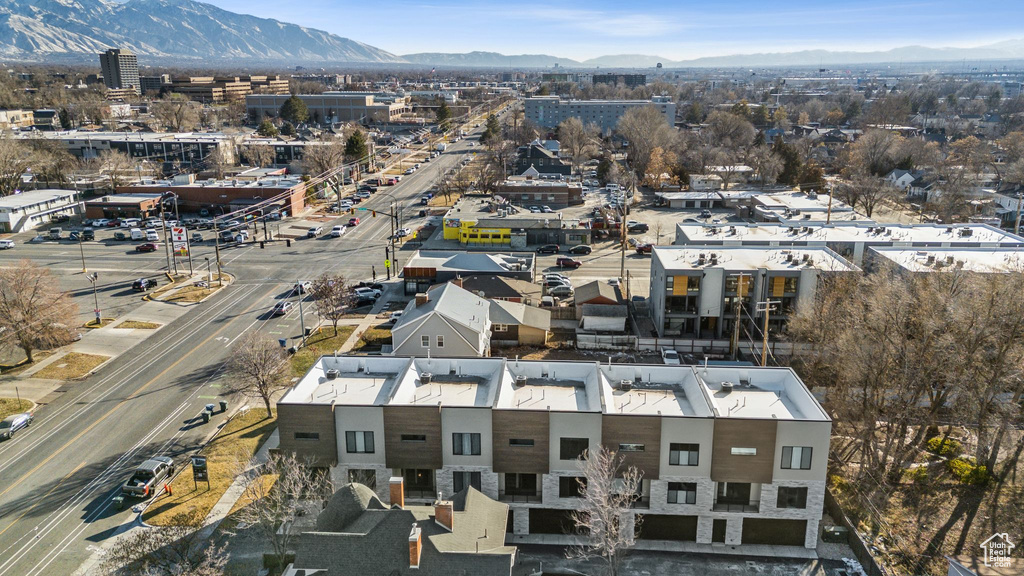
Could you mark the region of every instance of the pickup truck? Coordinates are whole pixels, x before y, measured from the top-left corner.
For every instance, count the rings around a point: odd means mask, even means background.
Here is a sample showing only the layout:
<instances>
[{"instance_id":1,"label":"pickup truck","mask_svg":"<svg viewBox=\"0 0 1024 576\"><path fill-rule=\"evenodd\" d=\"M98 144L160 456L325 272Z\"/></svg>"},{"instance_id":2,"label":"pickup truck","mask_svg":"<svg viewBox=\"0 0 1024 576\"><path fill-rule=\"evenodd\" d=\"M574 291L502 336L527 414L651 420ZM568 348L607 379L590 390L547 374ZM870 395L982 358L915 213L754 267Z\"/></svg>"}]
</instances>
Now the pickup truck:
<instances>
[{"instance_id":1,"label":"pickup truck","mask_svg":"<svg viewBox=\"0 0 1024 576\"><path fill-rule=\"evenodd\" d=\"M162 486L165 481L169 481L174 471L174 464L171 458L163 456L155 456L141 463L131 477L121 488L122 495L126 497L139 497L144 498L154 495Z\"/></svg>"}]
</instances>

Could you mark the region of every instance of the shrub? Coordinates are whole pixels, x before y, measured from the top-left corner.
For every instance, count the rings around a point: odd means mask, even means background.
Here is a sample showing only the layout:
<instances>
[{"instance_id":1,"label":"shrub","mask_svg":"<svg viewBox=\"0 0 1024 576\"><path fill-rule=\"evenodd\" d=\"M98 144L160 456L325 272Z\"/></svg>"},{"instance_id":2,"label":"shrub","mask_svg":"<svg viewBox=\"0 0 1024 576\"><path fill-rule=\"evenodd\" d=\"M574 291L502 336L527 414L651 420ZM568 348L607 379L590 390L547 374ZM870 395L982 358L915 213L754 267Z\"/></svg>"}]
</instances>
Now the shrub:
<instances>
[{"instance_id":1,"label":"shrub","mask_svg":"<svg viewBox=\"0 0 1024 576\"><path fill-rule=\"evenodd\" d=\"M905 479L916 485L922 485L928 482L929 477L927 468L923 466L907 470L904 475Z\"/></svg>"},{"instance_id":2,"label":"shrub","mask_svg":"<svg viewBox=\"0 0 1024 576\"><path fill-rule=\"evenodd\" d=\"M927 441L927 450L932 453L942 456L951 457L955 458L962 453L962 446L958 441L951 439L944 440L940 437L933 437Z\"/></svg>"},{"instance_id":3,"label":"shrub","mask_svg":"<svg viewBox=\"0 0 1024 576\"><path fill-rule=\"evenodd\" d=\"M951 473L963 484L976 485L982 485L987 484L989 477L986 466L977 466L974 458L965 458L957 457L948 461L947 465Z\"/></svg>"}]
</instances>

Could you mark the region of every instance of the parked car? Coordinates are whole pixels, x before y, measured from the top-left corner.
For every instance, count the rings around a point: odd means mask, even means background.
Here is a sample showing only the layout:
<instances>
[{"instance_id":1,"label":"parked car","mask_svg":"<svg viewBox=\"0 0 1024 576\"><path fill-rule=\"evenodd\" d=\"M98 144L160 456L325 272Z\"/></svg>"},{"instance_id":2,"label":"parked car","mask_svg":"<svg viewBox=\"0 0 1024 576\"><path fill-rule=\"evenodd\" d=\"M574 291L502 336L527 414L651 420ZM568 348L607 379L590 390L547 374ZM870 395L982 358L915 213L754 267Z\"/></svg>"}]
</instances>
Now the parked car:
<instances>
[{"instance_id":1,"label":"parked car","mask_svg":"<svg viewBox=\"0 0 1024 576\"><path fill-rule=\"evenodd\" d=\"M552 296L542 296L540 306L543 307L554 307L558 304L558 299Z\"/></svg>"},{"instance_id":2,"label":"parked car","mask_svg":"<svg viewBox=\"0 0 1024 576\"><path fill-rule=\"evenodd\" d=\"M542 213L552 213L554 212L549 206L545 205L540 208Z\"/></svg>"},{"instance_id":3,"label":"parked car","mask_svg":"<svg viewBox=\"0 0 1024 576\"><path fill-rule=\"evenodd\" d=\"M149 242L157 242L161 240L156 230L148 229L145 232L145 240Z\"/></svg>"},{"instance_id":4,"label":"parked car","mask_svg":"<svg viewBox=\"0 0 1024 576\"><path fill-rule=\"evenodd\" d=\"M307 238L315 238L319 236L323 233L323 228L320 226L313 226L308 229L307 234Z\"/></svg>"},{"instance_id":5,"label":"parked car","mask_svg":"<svg viewBox=\"0 0 1024 576\"><path fill-rule=\"evenodd\" d=\"M545 278L543 281L543 286L546 288L553 288L557 286L566 286L571 287L570 283L564 279L554 278Z\"/></svg>"},{"instance_id":6,"label":"parked car","mask_svg":"<svg viewBox=\"0 0 1024 576\"><path fill-rule=\"evenodd\" d=\"M347 227L343 225L333 226L331 233L331 237L337 238L343 235L347 229Z\"/></svg>"},{"instance_id":7,"label":"parked car","mask_svg":"<svg viewBox=\"0 0 1024 576\"><path fill-rule=\"evenodd\" d=\"M139 291L144 292L157 287L158 285L157 281L152 279L146 278L141 278L134 281L131 288L135 291Z\"/></svg>"},{"instance_id":8,"label":"parked car","mask_svg":"<svg viewBox=\"0 0 1024 576\"><path fill-rule=\"evenodd\" d=\"M557 273L545 273L543 277L544 280L548 280L552 279L557 280L561 280L568 284L572 284L570 280L567 276Z\"/></svg>"},{"instance_id":9,"label":"parked car","mask_svg":"<svg viewBox=\"0 0 1024 576\"><path fill-rule=\"evenodd\" d=\"M205 240L202 234L197 232L194 232L191 237L191 242L196 244L201 243Z\"/></svg>"},{"instance_id":10,"label":"parked car","mask_svg":"<svg viewBox=\"0 0 1024 576\"><path fill-rule=\"evenodd\" d=\"M371 196L369 192L365 191L357 191L354 195L355 197L363 199L369 199Z\"/></svg>"},{"instance_id":11,"label":"parked car","mask_svg":"<svg viewBox=\"0 0 1024 576\"><path fill-rule=\"evenodd\" d=\"M563 297L569 297L573 296L574 291L572 286L562 285L552 287L548 290L548 294L552 296Z\"/></svg>"},{"instance_id":12,"label":"parked car","mask_svg":"<svg viewBox=\"0 0 1024 576\"><path fill-rule=\"evenodd\" d=\"M531 213L541 213L541 209L539 207L535 206L530 206L529 209Z\"/></svg>"},{"instance_id":13,"label":"parked car","mask_svg":"<svg viewBox=\"0 0 1024 576\"><path fill-rule=\"evenodd\" d=\"M5 239L6 240L0 240L0 249L11 249L15 247L15 243L13 240L9 240Z\"/></svg>"},{"instance_id":14,"label":"parked car","mask_svg":"<svg viewBox=\"0 0 1024 576\"><path fill-rule=\"evenodd\" d=\"M537 251L538 254L546 254L544 253L557 254L559 251L559 245L555 244L547 244L549 245L544 245L538 248Z\"/></svg>"},{"instance_id":15,"label":"parked car","mask_svg":"<svg viewBox=\"0 0 1024 576\"><path fill-rule=\"evenodd\" d=\"M110 222L110 219L99 218L101 219L95 219L91 221L91 226L95 228L102 227L107 227Z\"/></svg>"},{"instance_id":16,"label":"parked car","mask_svg":"<svg viewBox=\"0 0 1024 576\"><path fill-rule=\"evenodd\" d=\"M8 416L0 422L0 440L12 439L17 431L29 427L33 420L32 414L28 413L21 413Z\"/></svg>"},{"instance_id":17,"label":"parked car","mask_svg":"<svg viewBox=\"0 0 1024 576\"><path fill-rule=\"evenodd\" d=\"M700 217L705 219L710 218L712 217L712 213L711 211L707 209L703 209L700 213Z\"/></svg>"},{"instance_id":18,"label":"parked car","mask_svg":"<svg viewBox=\"0 0 1024 576\"><path fill-rule=\"evenodd\" d=\"M128 481L122 487L121 492L124 496L144 498L155 495L164 482L172 477L174 470L173 460L165 456L155 456L140 464Z\"/></svg>"},{"instance_id":19,"label":"parked car","mask_svg":"<svg viewBox=\"0 0 1024 576\"><path fill-rule=\"evenodd\" d=\"M60 240L62 233L62 229L58 227L59 228L51 228L48 233L50 240Z\"/></svg>"},{"instance_id":20,"label":"parked car","mask_svg":"<svg viewBox=\"0 0 1024 576\"><path fill-rule=\"evenodd\" d=\"M356 284L355 288L369 288L373 290L377 290L382 292L384 288L383 284L376 282L362 281Z\"/></svg>"},{"instance_id":21,"label":"parked car","mask_svg":"<svg viewBox=\"0 0 1024 576\"><path fill-rule=\"evenodd\" d=\"M133 241L138 241L147 240L147 234L142 231L141 229L137 228L130 228L129 233Z\"/></svg>"},{"instance_id":22,"label":"parked car","mask_svg":"<svg viewBox=\"0 0 1024 576\"><path fill-rule=\"evenodd\" d=\"M271 313L272 316L281 316L285 315L290 312L293 308L293 304L288 301L280 301L272 308Z\"/></svg>"},{"instance_id":23,"label":"parked car","mask_svg":"<svg viewBox=\"0 0 1024 576\"><path fill-rule=\"evenodd\" d=\"M353 292L356 297L362 299L368 298L374 300L379 299L382 293L380 289L376 289L364 287L356 287Z\"/></svg>"},{"instance_id":24,"label":"parked car","mask_svg":"<svg viewBox=\"0 0 1024 576\"><path fill-rule=\"evenodd\" d=\"M395 311L390 314L389 319L389 323L394 324L400 319L403 314L403 311Z\"/></svg>"},{"instance_id":25,"label":"parked car","mask_svg":"<svg viewBox=\"0 0 1024 576\"><path fill-rule=\"evenodd\" d=\"M670 349L662 349L661 353L664 364L669 365L680 365L681 361L680 356L676 350Z\"/></svg>"},{"instance_id":26,"label":"parked car","mask_svg":"<svg viewBox=\"0 0 1024 576\"><path fill-rule=\"evenodd\" d=\"M566 257L559 257L556 262L556 266L563 267L579 268L583 263L572 258Z\"/></svg>"},{"instance_id":27,"label":"parked car","mask_svg":"<svg viewBox=\"0 0 1024 576\"><path fill-rule=\"evenodd\" d=\"M631 232L648 232L649 228L648 224L636 222L632 224L627 224L627 229Z\"/></svg>"},{"instance_id":28,"label":"parked car","mask_svg":"<svg viewBox=\"0 0 1024 576\"><path fill-rule=\"evenodd\" d=\"M569 254L580 255L588 255L592 253L592 247L588 245L578 245L569 249L568 252Z\"/></svg>"},{"instance_id":29,"label":"parked car","mask_svg":"<svg viewBox=\"0 0 1024 576\"><path fill-rule=\"evenodd\" d=\"M128 240L129 238L130 237L123 232L118 231L114 233L113 238L113 239L117 241L121 241Z\"/></svg>"},{"instance_id":30,"label":"parked car","mask_svg":"<svg viewBox=\"0 0 1024 576\"><path fill-rule=\"evenodd\" d=\"M127 218L120 221L120 227L125 228L131 228L140 226L142 221L138 218Z\"/></svg>"},{"instance_id":31,"label":"parked car","mask_svg":"<svg viewBox=\"0 0 1024 576\"><path fill-rule=\"evenodd\" d=\"M87 227L82 230L81 236L82 240L89 241L95 240L95 231L92 227Z\"/></svg>"},{"instance_id":32,"label":"parked car","mask_svg":"<svg viewBox=\"0 0 1024 576\"><path fill-rule=\"evenodd\" d=\"M147 243L136 246L135 251L137 252L143 253L148 252L154 252L158 249L156 243Z\"/></svg>"}]
</instances>

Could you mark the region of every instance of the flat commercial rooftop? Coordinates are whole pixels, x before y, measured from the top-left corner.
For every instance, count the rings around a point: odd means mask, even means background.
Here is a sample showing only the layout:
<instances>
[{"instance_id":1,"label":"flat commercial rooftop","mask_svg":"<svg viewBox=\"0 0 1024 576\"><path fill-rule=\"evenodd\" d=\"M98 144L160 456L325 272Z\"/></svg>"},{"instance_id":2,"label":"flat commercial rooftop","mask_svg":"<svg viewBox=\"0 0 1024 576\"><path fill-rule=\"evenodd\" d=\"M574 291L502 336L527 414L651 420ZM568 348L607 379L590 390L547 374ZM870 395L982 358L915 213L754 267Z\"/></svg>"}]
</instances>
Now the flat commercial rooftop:
<instances>
[{"instance_id":1,"label":"flat commercial rooftop","mask_svg":"<svg viewBox=\"0 0 1024 576\"><path fill-rule=\"evenodd\" d=\"M810 245L814 243L855 243L900 244L914 245L932 243L936 246L949 245L1024 245L1024 238L985 224L879 224L871 222L844 223L827 225L815 224L804 225L766 224L733 224L710 226L700 224L682 223L677 225L676 244L697 244L711 242L721 242L725 244L739 244L755 242L765 242L783 244L802 243Z\"/></svg>"},{"instance_id":2,"label":"flat commercial rooftop","mask_svg":"<svg viewBox=\"0 0 1024 576\"><path fill-rule=\"evenodd\" d=\"M893 247L873 247L872 250L876 256L892 263L909 272L929 272L947 270L959 270L982 273L1024 272L1024 247L1018 248L956 248L919 250Z\"/></svg>"},{"instance_id":3,"label":"flat commercial rooftop","mask_svg":"<svg viewBox=\"0 0 1024 576\"><path fill-rule=\"evenodd\" d=\"M470 273L484 273L518 271L528 271L532 267L534 255L526 253L515 253L503 254L476 252L452 251L419 251L409 259L405 266L407 268L432 268L442 271L450 271Z\"/></svg>"},{"instance_id":4,"label":"flat commercial rooftop","mask_svg":"<svg viewBox=\"0 0 1024 576\"><path fill-rule=\"evenodd\" d=\"M4 197L0 197L0 209L10 209L15 210L34 205L66 199L74 199L78 193L73 190L44 189L23 192L16 194L12 194Z\"/></svg>"},{"instance_id":5,"label":"flat commercial rooftop","mask_svg":"<svg viewBox=\"0 0 1024 576\"><path fill-rule=\"evenodd\" d=\"M663 269L668 271L699 270L710 268L720 268L728 270L790 270L813 269L825 271L858 271L858 268L831 250L822 247L792 248L776 247L667 246L653 248L652 260L657 261Z\"/></svg>"}]
</instances>

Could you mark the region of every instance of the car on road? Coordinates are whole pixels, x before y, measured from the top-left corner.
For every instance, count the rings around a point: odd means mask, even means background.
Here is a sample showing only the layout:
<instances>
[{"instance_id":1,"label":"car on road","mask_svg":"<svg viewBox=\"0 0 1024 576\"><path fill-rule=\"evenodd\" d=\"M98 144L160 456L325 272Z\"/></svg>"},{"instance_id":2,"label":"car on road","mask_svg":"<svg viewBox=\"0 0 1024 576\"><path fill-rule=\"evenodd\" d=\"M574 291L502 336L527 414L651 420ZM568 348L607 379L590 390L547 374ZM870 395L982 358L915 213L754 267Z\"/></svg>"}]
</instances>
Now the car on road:
<instances>
[{"instance_id":1,"label":"car on road","mask_svg":"<svg viewBox=\"0 0 1024 576\"><path fill-rule=\"evenodd\" d=\"M374 300L379 299L382 293L381 290L365 287L358 287L354 289L353 294L359 299L370 299Z\"/></svg>"},{"instance_id":2,"label":"car on road","mask_svg":"<svg viewBox=\"0 0 1024 576\"><path fill-rule=\"evenodd\" d=\"M293 290L299 294L304 294L309 292L312 288L312 281L299 281L293 285Z\"/></svg>"},{"instance_id":3,"label":"car on road","mask_svg":"<svg viewBox=\"0 0 1024 576\"><path fill-rule=\"evenodd\" d=\"M681 361L679 353L675 350L671 349L662 349L661 353L664 364L669 365L680 365Z\"/></svg>"},{"instance_id":4,"label":"car on road","mask_svg":"<svg viewBox=\"0 0 1024 576\"><path fill-rule=\"evenodd\" d=\"M158 249L156 243L147 243L136 246L135 251L142 253L150 252L154 252Z\"/></svg>"},{"instance_id":5,"label":"car on road","mask_svg":"<svg viewBox=\"0 0 1024 576\"><path fill-rule=\"evenodd\" d=\"M705 219L710 218L712 217L712 213L711 211L707 209L703 209L700 213L700 217Z\"/></svg>"},{"instance_id":6,"label":"car on road","mask_svg":"<svg viewBox=\"0 0 1024 576\"><path fill-rule=\"evenodd\" d=\"M641 255L646 254L651 254L653 250L654 245L647 243L641 243L636 246L636 253Z\"/></svg>"},{"instance_id":7,"label":"car on road","mask_svg":"<svg viewBox=\"0 0 1024 576\"><path fill-rule=\"evenodd\" d=\"M570 257L561 257L556 260L556 266L564 268L579 268L583 263Z\"/></svg>"},{"instance_id":8,"label":"car on road","mask_svg":"<svg viewBox=\"0 0 1024 576\"><path fill-rule=\"evenodd\" d=\"M412 232L410 228L404 227L398 229L395 234L395 238L403 238L407 236L411 235Z\"/></svg>"},{"instance_id":9,"label":"car on road","mask_svg":"<svg viewBox=\"0 0 1024 576\"><path fill-rule=\"evenodd\" d=\"M574 293L574 289L570 286L564 285L557 285L549 288L548 293L549 295L558 297L563 298L568 297L572 297Z\"/></svg>"},{"instance_id":10,"label":"car on road","mask_svg":"<svg viewBox=\"0 0 1024 576\"><path fill-rule=\"evenodd\" d=\"M82 240L89 241L95 240L95 231L92 227L87 227L82 230L81 236Z\"/></svg>"},{"instance_id":11,"label":"car on road","mask_svg":"<svg viewBox=\"0 0 1024 576\"><path fill-rule=\"evenodd\" d=\"M360 223L360 219L357 217L351 217L348 222L348 226L356 226Z\"/></svg>"},{"instance_id":12,"label":"car on road","mask_svg":"<svg viewBox=\"0 0 1024 576\"><path fill-rule=\"evenodd\" d=\"M121 488L122 495L129 497L139 497L144 498L155 495L164 482L170 480L174 471L174 464L171 458L164 456L155 456L140 464L128 481Z\"/></svg>"},{"instance_id":13,"label":"car on road","mask_svg":"<svg viewBox=\"0 0 1024 576\"><path fill-rule=\"evenodd\" d=\"M592 247L588 245L578 245L569 249L568 252L569 254L580 255L588 255L592 253Z\"/></svg>"},{"instance_id":14,"label":"car on road","mask_svg":"<svg viewBox=\"0 0 1024 576\"><path fill-rule=\"evenodd\" d=\"M537 251L538 254L546 254L544 253L557 254L559 251L559 245L555 244L547 244L549 245L544 245L538 248Z\"/></svg>"},{"instance_id":15,"label":"car on road","mask_svg":"<svg viewBox=\"0 0 1024 576\"><path fill-rule=\"evenodd\" d=\"M413 174L416 170L415 168L411 167L407 169L404 172L405 175L409 175Z\"/></svg>"},{"instance_id":16,"label":"car on road","mask_svg":"<svg viewBox=\"0 0 1024 576\"><path fill-rule=\"evenodd\" d=\"M155 288L159 285L156 280L147 278L141 278L134 281L131 288L135 291L139 291L144 292L150 289Z\"/></svg>"},{"instance_id":17,"label":"car on road","mask_svg":"<svg viewBox=\"0 0 1024 576\"><path fill-rule=\"evenodd\" d=\"M271 313L272 316L282 316L288 314L293 308L293 304L288 301L280 301L272 308Z\"/></svg>"},{"instance_id":18,"label":"car on road","mask_svg":"<svg viewBox=\"0 0 1024 576\"><path fill-rule=\"evenodd\" d=\"M347 227L343 225L333 226L330 236L336 238L341 237L347 229Z\"/></svg>"},{"instance_id":19,"label":"car on road","mask_svg":"<svg viewBox=\"0 0 1024 576\"><path fill-rule=\"evenodd\" d=\"M320 226L313 226L308 229L307 234L307 238L315 238L323 233L323 228Z\"/></svg>"},{"instance_id":20,"label":"car on road","mask_svg":"<svg viewBox=\"0 0 1024 576\"><path fill-rule=\"evenodd\" d=\"M9 240L5 239L6 240L0 240L0 249L11 249L15 247L15 243L13 240Z\"/></svg>"},{"instance_id":21,"label":"car on road","mask_svg":"<svg viewBox=\"0 0 1024 576\"><path fill-rule=\"evenodd\" d=\"M19 430L29 427L33 420L32 414L28 413L22 413L9 416L0 421L0 440L12 439L15 433Z\"/></svg>"}]
</instances>

